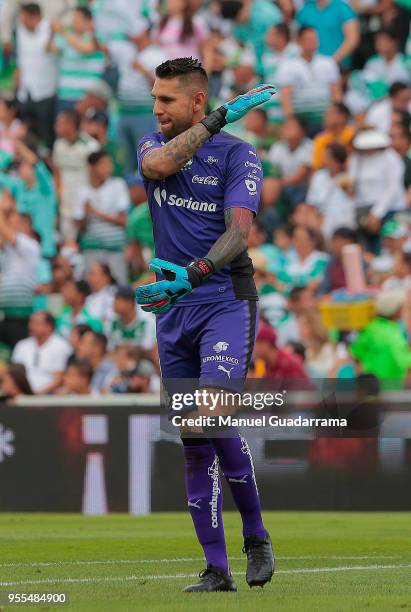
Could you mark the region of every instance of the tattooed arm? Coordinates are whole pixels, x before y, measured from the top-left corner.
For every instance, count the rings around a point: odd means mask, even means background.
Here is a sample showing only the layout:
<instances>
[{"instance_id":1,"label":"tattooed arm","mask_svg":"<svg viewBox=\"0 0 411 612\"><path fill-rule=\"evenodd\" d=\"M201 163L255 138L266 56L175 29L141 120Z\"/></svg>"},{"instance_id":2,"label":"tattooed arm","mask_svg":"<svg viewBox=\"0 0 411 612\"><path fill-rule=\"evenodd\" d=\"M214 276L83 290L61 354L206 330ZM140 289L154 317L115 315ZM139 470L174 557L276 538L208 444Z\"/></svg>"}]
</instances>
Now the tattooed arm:
<instances>
[{"instance_id":1,"label":"tattooed arm","mask_svg":"<svg viewBox=\"0 0 411 612\"><path fill-rule=\"evenodd\" d=\"M243 208L230 208L225 211L225 218L226 230L216 241L206 256L206 258L212 262L215 270L219 270L236 258L239 254L247 248L247 241L249 232L253 221L254 215L251 210Z\"/></svg>"},{"instance_id":2,"label":"tattooed arm","mask_svg":"<svg viewBox=\"0 0 411 612\"><path fill-rule=\"evenodd\" d=\"M161 180L179 171L202 145L211 137L210 133L202 123L198 123L177 136L161 147L153 149L145 154L142 161L142 171L144 176L151 180Z\"/></svg>"}]
</instances>

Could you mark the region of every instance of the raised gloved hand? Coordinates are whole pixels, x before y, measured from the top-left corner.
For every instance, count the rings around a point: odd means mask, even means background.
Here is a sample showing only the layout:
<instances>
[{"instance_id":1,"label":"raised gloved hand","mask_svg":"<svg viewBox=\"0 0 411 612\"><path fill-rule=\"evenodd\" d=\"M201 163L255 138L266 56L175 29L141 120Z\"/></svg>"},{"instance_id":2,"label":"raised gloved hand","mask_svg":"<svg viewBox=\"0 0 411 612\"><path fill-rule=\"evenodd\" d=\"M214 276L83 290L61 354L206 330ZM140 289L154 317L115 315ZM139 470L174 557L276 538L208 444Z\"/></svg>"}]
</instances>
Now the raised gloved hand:
<instances>
[{"instance_id":1,"label":"raised gloved hand","mask_svg":"<svg viewBox=\"0 0 411 612\"><path fill-rule=\"evenodd\" d=\"M220 131L227 123L231 123L243 117L253 108L270 100L272 96L277 92L277 88L270 84L263 84L227 102L204 118L202 122L210 133L214 134Z\"/></svg>"},{"instance_id":2,"label":"raised gloved hand","mask_svg":"<svg viewBox=\"0 0 411 612\"><path fill-rule=\"evenodd\" d=\"M197 287L213 273L214 268L210 261L204 258L192 261L186 268L181 266L155 257L150 264L149 268L159 274L161 274L167 279L136 288L136 297L137 303L141 305L144 311L151 312L155 314L162 314L168 312L177 301L179 301L192 292L193 288Z\"/></svg>"}]
</instances>

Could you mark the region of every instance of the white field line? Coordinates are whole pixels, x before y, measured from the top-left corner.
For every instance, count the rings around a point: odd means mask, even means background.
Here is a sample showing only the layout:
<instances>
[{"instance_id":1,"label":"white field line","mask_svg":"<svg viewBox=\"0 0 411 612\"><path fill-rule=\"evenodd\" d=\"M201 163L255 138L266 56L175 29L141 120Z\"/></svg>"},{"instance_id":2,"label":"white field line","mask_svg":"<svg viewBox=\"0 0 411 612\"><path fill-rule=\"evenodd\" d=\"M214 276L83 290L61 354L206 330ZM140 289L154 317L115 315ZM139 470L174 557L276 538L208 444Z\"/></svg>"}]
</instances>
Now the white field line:
<instances>
[{"instance_id":1,"label":"white field line","mask_svg":"<svg viewBox=\"0 0 411 612\"><path fill-rule=\"evenodd\" d=\"M181 558L145 559L127 559L95 560L68 560L40 562L12 562L0 563L0 568L33 567L57 567L67 565L82 566L105 565L156 564L194 562L204 562L204 558L199 558L183 557ZM329 560L359 560L382 559L397 559L401 557L397 556L373 555L355 556L341 556L336 555L332 556L276 556L276 560L318 560L322 559ZM245 560L245 556L239 557L229 556L229 561L234 561Z\"/></svg>"},{"instance_id":2,"label":"white field line","mask_svg":"<svg viewBox=\"0 0 411 612\"><path fill-rule=\"evenodd\" d=\"M158 575L142 575L95 577L85 578L60 578L55 579L51 578L36 580L8 581L0 582L0 587L12 587L24 585L69 584L80 584L101 583L138 581L153 580L165 580L184 579L196 577L199 575L190 573L191 574ZM303 568L287 570L279 570L275 574L300 574L311 573L309 574L351 571L387 570L390 569L411 568L411 564L391 564L389 565L347 566L316 568ZM246 572L233 572L233 575L243 576Z\"/></svg>"}]
</instances>

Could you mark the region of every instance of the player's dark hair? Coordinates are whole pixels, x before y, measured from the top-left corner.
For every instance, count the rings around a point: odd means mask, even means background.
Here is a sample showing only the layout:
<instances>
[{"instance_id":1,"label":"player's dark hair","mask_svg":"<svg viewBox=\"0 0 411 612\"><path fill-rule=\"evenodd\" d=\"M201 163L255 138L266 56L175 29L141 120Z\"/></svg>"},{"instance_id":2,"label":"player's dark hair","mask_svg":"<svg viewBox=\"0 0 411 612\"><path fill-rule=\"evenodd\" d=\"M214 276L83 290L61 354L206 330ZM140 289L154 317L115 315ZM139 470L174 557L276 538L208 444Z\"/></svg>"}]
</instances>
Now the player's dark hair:
<instances>
[{"instance_id":1,"label":"player's dark hair","mask_svg":"<svg viewBox=\"0 0 411 612\"><path fill-rule=\"evenodd\" d=\"M82 6L77 6L74 10L82 15L85 19L90 21L93 19L93 15L91 11L88 7Z\"/></svg>"},{"instance_id":2,"label":"player's dark hair","mask_svg":"<svg viewBox=\"0 0 411 612\"><path fill-rule=\"evenodd\" d=\"M300 38L308 31L316 31L314 27L312 26L306 25L302 25L298 30L297 36Z\"/></svg>"},{"instance_id":3,"label":"player's dark hair","mask_svg":"<svg viewBox=\"0 0 411 612\"><path fill-rule=\"evenodd\" d=\"M199 60L191 57L183 57L170 60L168 60L157 66L155 73L157 78L166 79L170 79L178 77L188 83L194 78L197 78L206 89L208 82L207 74Z\"/></svg>"},{"instance_id":4,"label":"player's dark hair","mask_svg":"<svg viewBox=\"0 0 411 612\"><path fill-rule=\"evenodd\" d=\"M398 81L396 81L390 86L388 91L389 97L393 97L397 95L400 92L405 90L409 88L409 87L406 83Z\"/></svg>"},{"instance_id":5,"label":"player's dark hair","mask_svg":"<svg viewBox=\"0 0 411 612\"><path fill-rule=\"evenodd\" d=\"M342 226L336 229L332 234L332 238L340 238L351 242L352 243L357 243L358 241L358 234L356 230L348 227Z\"/></svg>"},{"instance_id":6,"label":"player's dark hair","mask_svg":"<svg viewBox=\"0 0 411 612\"><path fill-rule=\"evenodd\" d=\"M90 382L93 376L94 372L93 367L87 359L79 358L74 358L68 365L67 367L72 367L76 369L80 376L85 377Z\"/></svg>"},{"instance_id":7,"label":"player's dark hair","mask_svg":"<svg viewBox=\"0 0 411 612\"><path fill-rule=\"evenodd\" d=\"M32 16L41 16L41 8L39 4L35 3L24 3L23 5L22 3L20 10Z\"/></svg>"},{"instance_id":8,"label":"player's dark hair","mask_svg":"<svg viewBox=\"0 0 411 612\"><path fill-rule=\"evenodd\" d=\"M60 115L62 115L72 123L77 131L80 129L81 121L81 117L79 113L74 109L68 109L61 111Z\"/></svg>"},{"instance_id":9,"label":"player's dark hair","mask_svg":"<svg viewBox=\"0 0 411 612\"><path fill-rule=\"evenodd\" d=\"M346 163L348 156L347 148L343 145L338 143L331 143L325 147L326 149L334 160L338 163L342 165Z\"/></svg>"},{"instance_id":10,"label":"player's dark hair","mask_svg":"<svg viewBox=\"0 0 411 612\"><path fill-rule=\"evenodd\" d=\"M91 153L90 153L88 157L87 158L87 163L92 167L96 165L100 160L106 157L108 157L108 153L102 149L99 150Z\"/></svg>"},{"instance_id":11,"label":"player's dark hair","mask_svg":"<svg viewBox=\"0 0 411 612\"><path fill-rule=\"evenodd\" d=\"M291 38L290 30L288 24L284 22L272 26L274 30L275 29L277 33L281 35L289 42Z\"/></svg>"}]
</instances>

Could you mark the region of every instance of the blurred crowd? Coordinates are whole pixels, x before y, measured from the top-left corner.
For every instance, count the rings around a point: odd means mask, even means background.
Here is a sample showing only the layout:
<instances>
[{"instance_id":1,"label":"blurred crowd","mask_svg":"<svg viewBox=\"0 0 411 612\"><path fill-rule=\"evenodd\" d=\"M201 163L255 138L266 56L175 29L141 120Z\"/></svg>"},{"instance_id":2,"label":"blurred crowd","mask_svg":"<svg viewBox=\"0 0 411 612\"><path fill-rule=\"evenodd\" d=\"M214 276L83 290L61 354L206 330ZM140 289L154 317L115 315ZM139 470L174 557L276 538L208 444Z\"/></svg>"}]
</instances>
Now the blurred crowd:
<instances>
[{"instance_id":1,"label":"blurred crowd","mask_svg":"<svg viewBox=\"0 0 411 612\"><path fill-rule=\"evenodd\" d=\"M356 377L366 373L381 379L406 379L411 365L409 342L411 331L411 49L409 0L147 0L40 0L36 3L0 0L0 356L3 395L13 398L19 394L91 394L158 391L159 379L154 317L134 305L134 287L154 279L147 265L153 254L152 228L143 182L137 171L136 142L156 126L151 95L155 67L165 60L183 56L200 58L210 77L210 109L260 83L269 82L279 86L274 99L228 129L256 147L265 173L260 211L248 240L261 302L262 317L251 376L273 378ZM344 245L360 245L366 279L376 295L375 316L360 333L339 333L325 326L318 305L320 299L347 286L341 257Z\"/></svg>"}]
</instances>

